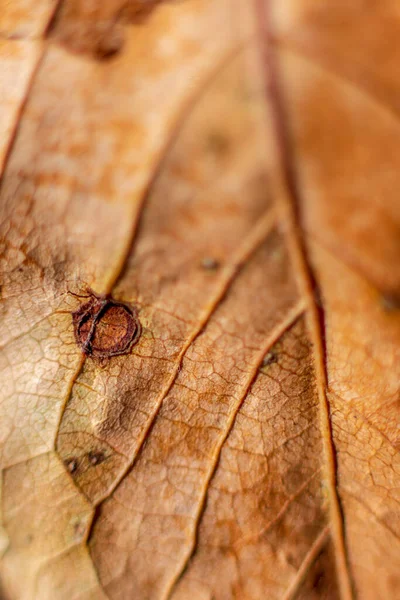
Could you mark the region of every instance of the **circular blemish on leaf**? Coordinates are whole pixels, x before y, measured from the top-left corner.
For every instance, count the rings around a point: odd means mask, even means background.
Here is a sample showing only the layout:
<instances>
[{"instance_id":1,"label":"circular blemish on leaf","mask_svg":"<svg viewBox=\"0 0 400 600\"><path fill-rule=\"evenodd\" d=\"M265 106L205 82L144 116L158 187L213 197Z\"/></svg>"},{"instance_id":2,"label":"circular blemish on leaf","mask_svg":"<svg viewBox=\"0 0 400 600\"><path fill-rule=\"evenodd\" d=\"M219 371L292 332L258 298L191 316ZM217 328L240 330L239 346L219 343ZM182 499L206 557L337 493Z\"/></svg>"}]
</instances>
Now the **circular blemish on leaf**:
<instances>
[{"instance_id":1,"label":"circular blemish on leaf","mask_svg":"<svg viewBox=\"0 0 400 600\"><path fill-rule=\"evenodd\" d=\"M139 340L141 328L136 309L124 303L115 301L109 296L99 296L90 291L88 301L72 314L76 342L86 355L96 357L108 357L128 353L134 344Z\"/></svg>"}]
</instances>

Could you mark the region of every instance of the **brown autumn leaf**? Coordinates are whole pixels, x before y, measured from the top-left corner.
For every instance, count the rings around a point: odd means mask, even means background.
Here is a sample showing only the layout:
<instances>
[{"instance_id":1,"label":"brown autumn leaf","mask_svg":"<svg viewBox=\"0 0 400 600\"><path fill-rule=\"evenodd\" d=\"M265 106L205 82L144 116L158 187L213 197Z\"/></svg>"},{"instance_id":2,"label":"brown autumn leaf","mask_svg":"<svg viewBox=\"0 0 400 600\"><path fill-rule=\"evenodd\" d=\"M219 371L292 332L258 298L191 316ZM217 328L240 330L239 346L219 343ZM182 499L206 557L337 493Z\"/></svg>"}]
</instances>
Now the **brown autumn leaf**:
<instances>
[{"instance_id":1,"label":"brown autumn leaf","mask_svg":"<svg viewBox=\"0 0 400 600\"><path fill-rule=\"evenodd\" d=\"M400 461L399 457L400 225L397 155L399 101L398 46L400 14L395 0L368 1L256 0L185 0L177 2L110 0L0 0L1 258L1 363L0 444L2 469L1 590L3 600L134 600L394 599L400 597ZM140 338L126 339L126 305L139 312ZM100 312L101 294L111 294L117 308L107 319ZM102 347L117 348L125 339L123 353L105 357ZM87 342L98 320L95 345ZM82 314L86 320L74 338Z\"/></svg>"}]
</instances>

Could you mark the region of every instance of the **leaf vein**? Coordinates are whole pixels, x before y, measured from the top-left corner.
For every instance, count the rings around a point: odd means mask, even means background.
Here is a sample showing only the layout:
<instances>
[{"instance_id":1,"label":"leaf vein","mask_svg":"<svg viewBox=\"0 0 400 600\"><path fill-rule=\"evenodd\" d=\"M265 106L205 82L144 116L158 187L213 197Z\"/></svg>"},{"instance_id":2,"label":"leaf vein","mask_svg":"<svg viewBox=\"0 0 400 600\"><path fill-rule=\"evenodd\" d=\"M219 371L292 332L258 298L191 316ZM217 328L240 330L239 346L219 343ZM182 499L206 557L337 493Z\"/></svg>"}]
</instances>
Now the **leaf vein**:
<instances>
[{"instance_id":1,"label":"leaf vein","mask_svg":"<svg viewBox=\"0 0 400 600\"><path fill-rule=\"evenodd\" d=\"M229 435L234 425L237 416L243 403L251 390L252 386L258 375L265 355L281 337L303 313L304 309L303 303L300 301L290 310L285 318L272 332L259 352L252 369L249 374L248 379L241 394L235 404L230 415L224 430L215 449L213 458L204 483L202 493L199 500L194 520L193 533L188 550L170 583L164 595L165 600L171 598L176 585L184 573L194 553L198 541L199 531L203 516L205 511L209 485L218 467L223 446Z\"/></svg>"},{"instance_id":2,"label":"leaf vein","mask_svg":"<svg viewBox=\"0 0 400 600\"><path fill-rule=\"evenodd\" d=\"M352 585L344 539L344 525L336 481L335 451L330 422L330 409L326 393L326 367L320 319L313 292L313 281L312 272L308 264L301 233L297 224L297 209L301 195L298 188L293 156L286 124L286 118L278 67L273 44L273 34L271 30L271 0L268 4L263 0L256 0L256 12L259 17L259 28L262 60L265 68L265 92L266 102L270 110L275 131L276 145L280 163L278 169L279 197L277 208L283 224L289 252L297 277L300 290L307 304L310 336L314 351L315 366L320 410L320 418L322 442L325 459L325 473L329 495L329 508L341 598L345 600L353 599Z\"/></svg>"}]
</instances>

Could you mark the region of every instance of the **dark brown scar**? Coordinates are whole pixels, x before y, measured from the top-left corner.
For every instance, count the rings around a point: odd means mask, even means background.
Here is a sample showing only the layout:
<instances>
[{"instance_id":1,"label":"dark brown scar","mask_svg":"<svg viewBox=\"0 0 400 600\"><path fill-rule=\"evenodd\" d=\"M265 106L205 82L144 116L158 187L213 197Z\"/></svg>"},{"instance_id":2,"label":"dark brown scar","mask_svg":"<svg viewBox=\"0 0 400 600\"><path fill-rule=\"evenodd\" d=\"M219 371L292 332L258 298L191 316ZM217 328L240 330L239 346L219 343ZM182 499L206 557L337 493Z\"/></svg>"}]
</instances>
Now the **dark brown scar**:
<instances>
[{"instance_id":1,"label":"dark brown scar","mask_svg":"<svg viewBox=\"0 0 400 600\"><path fill-rule=\"evenodd\" d=\"M90 299L72 313L72 317L76 342L86 356L105 358L128 353L138 341L141 334L141 327L136 307L127 303L115 301L110 295L99 295L88 289L88 294L82 297Z\"/></svg>"}]
</instances>

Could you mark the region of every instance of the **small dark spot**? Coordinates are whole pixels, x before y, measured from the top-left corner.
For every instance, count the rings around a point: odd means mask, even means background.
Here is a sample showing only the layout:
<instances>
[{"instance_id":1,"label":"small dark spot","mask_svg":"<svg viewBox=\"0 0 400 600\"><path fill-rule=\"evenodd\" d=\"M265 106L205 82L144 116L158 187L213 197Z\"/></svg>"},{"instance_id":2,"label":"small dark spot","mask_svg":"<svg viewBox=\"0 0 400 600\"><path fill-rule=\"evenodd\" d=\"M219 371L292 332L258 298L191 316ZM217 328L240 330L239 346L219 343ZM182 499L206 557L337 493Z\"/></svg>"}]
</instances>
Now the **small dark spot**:
<instances>
[{"instance_id":1,"label":"small dark spot","mask_svg":"<svg viewBox=\"0 0 400 600\"><path fill-rule=\"evenodd\" d=\"M224 155L228 152L229 148L229 141L223 133L217 132L212 132L209 136L207 141L210 151L217 155Z\"/></svg>"},{"instance_id":2,"label":"small dark spot","mask_svg":"<svg viewBox=\"0 0 400 600\"><path fill-rule=\"evenodd\" d=\"M88 454L88 459L91 465L94 466L98 465L105 461L106 457L104 453L100 451L99 452L91 451Z\"/></svg>"},{"instance_id":3,"label":"small dark spot","mask_svg":"<svg viewBox=\"0 0 400 600\"><path fill-rule=\"evenodd\" d=\"M319 572L315 575L314 580L312 585L312 589L317 590L317 589L321 589L323 588L324 576L323 572Z\"/></svg>"},{"instance_id":4,"label":"small dark spot","mask_svg":"<svg viewBox=\"0 0 400 600\"><path fill-rule=\"evenodd\" d=\"M99 41L96 52L97 57L101 60L106 60L111 58L118 54L122 49L124 41L122 28L115 26L111 30L107 32L105 36Z\"/></svg>"},{"instance_id":5,"label":"small dark spot","mask_svg":"<svg viewBox=\"0 0 400 600\"><path fill-rule=\"evenodd\" d=\"M203 268L210 271L214 271L218 269L220 267L220 263L216 258L212 257L206 257L202 260L201 264L202 268Z\"/></svg>"},{"instance_id":6,"label":"small dark spot","mask_svg":"<svg viewBox=\"0 0 400 600\"><path fill-rule=\"evenodd\" d=\"M78 467L78 462L76 458L72 458L65 461L65 464L68 470L71 474L75 473Z\"/></svg>"},{"instance_id":7,"label":"small dark spot","mask_svg":"<svg viewBox=\"0 0 400 600\"><path fill-rule=\"evenodd\" d=\"M388 293L381 296L381 305L383 309L387 312L391 312L400 309L400 296L396 294L394 294Z\"/></svg>"},{"instance_id":8,"label":"small dark spot","mask_svg":"<svg viewBox=\"0 0 400 600\"><path fill-rule=\"evenodd\" d=\"M45 31L45 36L55 40L70 52L86 55L96 60L103 60L111 58L121 52L124 42L124 31L128 23L138 25L143 24L162 0L131 0L123 2L106 2L102 0L92 0L88 1L76 0L71 0L67 2L58 2L58 6Z\"/></svg>"},{"instance_id":9,"label":"small dark spot","mask_svg":"<svg viewBox=\"0 0 400 600\"><path fill-rule=\"evenodd\" d=\"M31 544L32 543L34 538L32 534L30 533L26 535L26 542L27 544Z\"/></svg>"},{"instance_id":10,"label":"small dark spot","mask_svg":"<svg viewBox=\"0 0 400 600\"><path fill-rule=\"evenodd\" d=\"M270 365L277 362L278 358L276 354L273 352L268 352L264 357L261 366L262 368Z\"/></svg>"},{"instance_id":11,"label":"small dark spot","mask_svg":"<svg viewBox=\"0 0 400 600\"><path fill-rule=\"evenodd\" d=\"M89 290L89 300L72 313L75 337L77 343L86 355L101 358L106 358L117 355L128 353L133 345L137 343L141 333L141 327L136 308L125 303L115 301L108 295L98 295Z\"/></svg>"},{"instance_id":12,"label":"small dark spot","mask_svg":"<svg viewBox=\"0 0 400 600\"><path fill-rule=\"evenodd\" d=\"M78 519L74 524L73 526L74 534L76 537L81 538L84 536L86 529L86 524Z\"/></svg>"},{"instance_id":13,"label":"small dark spot","mask_svg":"<svg viewBox=\"0 0 400 600\"><path fill-rule=\"evenodd\" d=\"M313 292L314 296L314 300L318 311L324 308L323 300L322 298L320 289L314 286Z\"/></svg>"},{"instance_id":14,"label":"small dark spot","mask_svg":"<svg viewBox=\"0 0 400 600\"><path fill-rule=\"evenodd\" d=\"M289 564L294 565L296 562L296 558L295 554L291 551L288 551L286 554L286 559Z\"/></svg>"}]
</instances>

